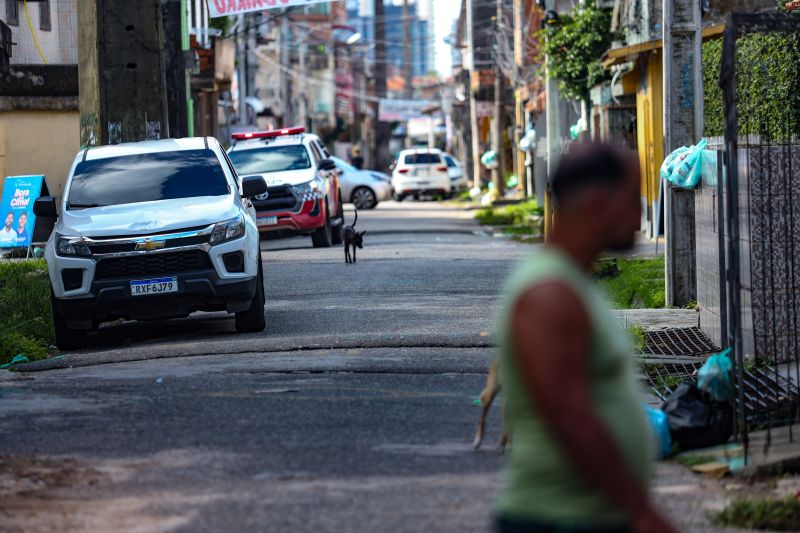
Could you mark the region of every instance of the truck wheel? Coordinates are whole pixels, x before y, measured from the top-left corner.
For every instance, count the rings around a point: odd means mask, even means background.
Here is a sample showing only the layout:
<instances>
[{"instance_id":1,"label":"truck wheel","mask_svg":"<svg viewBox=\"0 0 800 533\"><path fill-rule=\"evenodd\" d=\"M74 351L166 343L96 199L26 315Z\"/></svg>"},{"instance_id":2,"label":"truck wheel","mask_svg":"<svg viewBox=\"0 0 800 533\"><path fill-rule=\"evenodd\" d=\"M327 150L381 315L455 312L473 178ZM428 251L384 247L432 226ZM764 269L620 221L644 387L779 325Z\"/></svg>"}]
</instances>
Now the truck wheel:
<instances>
[{"instance_id":1,"label":"truck wheel","mask_svg":"<svg viewBox=\"0 0 800 533\"><path fill-rule=\"evenodd\" d=\"M88 343L87 338L87 331L70 329L66 324L55 302L55 297L51 289L51 303L55 336L56 346L61 350L77 350L86 347Z\"/></svg>"},{"instance_id":2,"label":"truck wheel","mask_svg":"<svg viewBox=\"0 0 800 533\"><path fill-rule=\"evenodd\" d=\"M324 225L316 230L312 235L312 243L314 248L324 248L332 246L332 232L330 216L326 209L326 216Z\"/></svg>"},{"instance_id":3,"label":"truck wheel","mask_svg":"<svg viewBox=\"0 0 800 533\"><path fill-rule=\"evenodd\" d=\"M258 271L257 276L257 289L250 306L246 311L239 312L235 314L235 326L238 333L251 333L260 332L264 330L266 326L265 313L265 299L263 273L262 264L259 251Z\"/></svg>"},{"instance_id":4,"label":"truck wheel","mask_svg":"<svg viewBox=\"0 0 800 533\"><path fill-rule=\"evenodd\" d=\"M338 200L337 215L336 217L337 221L336 225L332 227L332 245L339 245L343 243L343 236L342 232L344 224L344 218L342 198L340 193Z\"/></svg>"}]
</instances>

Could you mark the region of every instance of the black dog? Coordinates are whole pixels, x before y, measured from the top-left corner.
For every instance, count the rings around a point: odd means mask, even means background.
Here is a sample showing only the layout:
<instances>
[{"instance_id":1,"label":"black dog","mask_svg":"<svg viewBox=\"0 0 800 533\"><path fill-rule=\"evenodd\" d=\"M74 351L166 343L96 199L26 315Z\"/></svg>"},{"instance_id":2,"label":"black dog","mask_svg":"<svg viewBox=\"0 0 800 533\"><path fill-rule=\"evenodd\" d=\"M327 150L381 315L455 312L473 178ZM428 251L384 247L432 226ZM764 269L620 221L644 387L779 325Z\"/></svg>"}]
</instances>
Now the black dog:
<instances>
[{"instance_id":1,"label":"black dog","mask_svg":"<svg viewBox=\"0 0 800 533\"><path fill-rule=\"evenodd\" d=\"M363 236L367 231L359 232L355 230L358 215L356 209L355 214L355 218L352 225L347 225L342 228L342 233L344 245L346 264L356 263L356 248L363 248ZM351 257L350 248L352 245L352 259Z\"/></svg>"}]
</instances>

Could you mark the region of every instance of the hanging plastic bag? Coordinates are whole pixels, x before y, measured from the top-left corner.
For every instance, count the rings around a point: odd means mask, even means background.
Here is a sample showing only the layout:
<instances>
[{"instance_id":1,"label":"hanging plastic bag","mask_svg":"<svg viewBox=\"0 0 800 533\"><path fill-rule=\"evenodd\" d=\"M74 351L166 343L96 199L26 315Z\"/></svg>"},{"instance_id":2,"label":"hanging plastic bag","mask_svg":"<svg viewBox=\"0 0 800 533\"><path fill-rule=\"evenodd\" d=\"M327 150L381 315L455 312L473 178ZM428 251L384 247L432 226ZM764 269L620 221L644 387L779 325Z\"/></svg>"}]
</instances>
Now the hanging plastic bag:
<instances>
[{"instance_id":1,"label":"hanging plastic bag","mask_svg":"<svg viewBox=\"0 0 800 533\"><path fill-rule=\"evenodd\" d=\"M669 173L665 178L676 186L689 189L694 188L700 183L702 176L702 157L703 151L707 145L707 139L702 139L699 143L688 148L683 147L670 154L662 167L662 178L667 170ZM680 150L680 154L674 154ZM668 168L663 168L665 164ZM666 161L670 161L669 165Z\"/></svg>"},{"instance_id":2,"label":"hanging plastic bag","mask_svg":"<svg viewBox=\"0 0 800 533\"><path fill-rule=\"evenodd\" d=\"M670 153L667 157L662 164L660 168L660 174L662 179L668 180L672 173L681 155L689 151L689 147L683 146Z\"/></svg>"},{"instance_id":3,"label":"hanging plastic bag","mask_svg":"<svg viewBox=\"0 0 800 533\"><path fill-rule=\"evenodd\" d=\"M730 401L732 393L732 363L729 357L731 349L729 348L720 354L712 355L698 371L697 387L702 391L706 393L717 402L726 402Z\"/></svg>"},{"instance_id":4,"label":"hanging plastic bag","mask_svg":"<svg viewBox=\"0 0 800 533\"><path fill-rule=\"evenodd\" d=\"M643 404L644 409L651 427L652 432L658 459L662 459L671 455L672 451L672 441L667 416L662 410L654 408L648 405Z\"/></svg>"},{"instance_id":5,"label":"hanging plastic bag","mask_svg":"<svg viewBox=\"0 0 800 533\"><path fill-rule=\"evenodd\" d=\"M679 385L663 405L663 410L667 417L672 439L682 451L710 447L726 443L730 438L733 432L733 411L729 403L721 402L715 402L711 397L703 393L693 382L685 382Z\"/></svg>"}]
</instances>

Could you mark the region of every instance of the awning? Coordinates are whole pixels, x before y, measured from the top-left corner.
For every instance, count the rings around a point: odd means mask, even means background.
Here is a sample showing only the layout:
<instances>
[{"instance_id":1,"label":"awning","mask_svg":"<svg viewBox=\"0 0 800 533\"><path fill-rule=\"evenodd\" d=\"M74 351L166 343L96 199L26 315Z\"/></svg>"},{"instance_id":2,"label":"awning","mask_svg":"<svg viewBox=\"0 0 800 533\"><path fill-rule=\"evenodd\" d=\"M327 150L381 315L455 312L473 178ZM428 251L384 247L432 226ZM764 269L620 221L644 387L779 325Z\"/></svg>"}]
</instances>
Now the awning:
<instances>
[{"instance_id":1,"label":"awning","mask_svg":"<svg viewBox=\"0 0 800 533\"><path fill-rule=\"evenodd\" d=\"M604 53L601 59L601 64L606 68L635 60L639 54L645 53L660 49L664 46L662 39L656 39L632 45L611 49ZM724 23L702 28L702 37L703 41L720 37L724 33L725 27Z\"/></svg>"}]
</instances>

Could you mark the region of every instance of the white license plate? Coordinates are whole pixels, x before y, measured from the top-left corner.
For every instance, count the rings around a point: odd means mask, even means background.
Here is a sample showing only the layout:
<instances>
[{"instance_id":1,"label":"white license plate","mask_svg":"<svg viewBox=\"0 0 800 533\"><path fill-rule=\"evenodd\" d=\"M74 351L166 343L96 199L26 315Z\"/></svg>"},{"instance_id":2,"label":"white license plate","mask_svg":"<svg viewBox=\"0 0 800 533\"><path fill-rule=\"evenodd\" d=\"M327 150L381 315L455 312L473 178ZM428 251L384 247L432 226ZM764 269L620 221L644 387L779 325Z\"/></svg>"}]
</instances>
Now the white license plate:
<instances>
[{"instance_id":1,"label":"white license plate","mask_svg":"<svg viewBox=\"0 0 800 533\"><path fill-rule=\"evenodd\" d=\"M132 296L140 296L178 292L178 283L176 277L167 277L169 278L164 278L145 280L136 280L130 282Z\"/></svg>"},{"instance_id":2,"label":"white license plate","mask_svg":"<svg viewBox=\"0 0 800 533\"><path fill-rule=\"evenodd\" d=\"M277 224L277 216L266 216L268 217L263 217L257 218L257 225L260 226L269 226Z\"/></svg>"}]
</instances>

